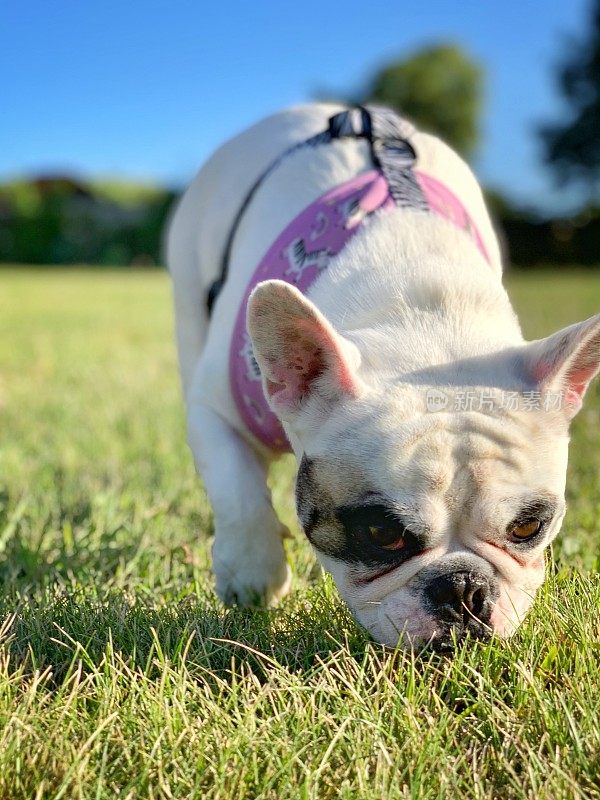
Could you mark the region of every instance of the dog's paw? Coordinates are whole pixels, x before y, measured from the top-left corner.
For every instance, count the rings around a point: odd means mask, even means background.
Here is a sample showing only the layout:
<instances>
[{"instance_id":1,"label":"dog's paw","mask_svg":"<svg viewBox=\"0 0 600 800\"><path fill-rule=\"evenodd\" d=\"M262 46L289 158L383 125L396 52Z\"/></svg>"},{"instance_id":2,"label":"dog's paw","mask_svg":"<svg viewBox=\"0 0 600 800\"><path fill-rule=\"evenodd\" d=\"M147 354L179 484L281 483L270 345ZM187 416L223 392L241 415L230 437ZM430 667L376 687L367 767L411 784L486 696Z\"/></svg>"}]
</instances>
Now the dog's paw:
<instances>
[{"instance_id":1,"label":"dog's paw","mask_svg":"<svg viewBox=\"0 0 600 800\"><path fill-rule=\"evenodd\" d=\"M245 542L234 541L230 538L222 538L217 534L212 548L213 566L216 582L216 593L226 605L238 605L247 607L273 605L288 593L291 582L291 573L286 558L281 535L271 539L251 539Z\"/></svg>"}]
</instances>

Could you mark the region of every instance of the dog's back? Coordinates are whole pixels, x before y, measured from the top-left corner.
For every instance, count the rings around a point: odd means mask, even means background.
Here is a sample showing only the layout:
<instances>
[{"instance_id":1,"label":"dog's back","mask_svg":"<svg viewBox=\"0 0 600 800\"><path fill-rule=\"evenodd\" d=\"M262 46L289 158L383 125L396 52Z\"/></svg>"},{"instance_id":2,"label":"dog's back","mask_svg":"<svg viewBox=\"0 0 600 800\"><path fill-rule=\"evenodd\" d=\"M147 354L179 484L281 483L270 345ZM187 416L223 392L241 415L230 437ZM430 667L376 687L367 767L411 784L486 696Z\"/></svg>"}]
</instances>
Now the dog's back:
<instances>
[{"instance_id":1,"label":"dog's back","mask_svg":"<svg viewBox=\"0 0 600 800\"><path fill-rule=\"evenodd\" d=\"M178 346L184 387L188 387L207 332L208 322L206 298L210 285L219 274L227 240L244 199L257 179L275 159L296 143L302 142L327 128L328 119L343 108L333 104L313 104L290 109L266 118L227 142L210 157L182 197L170 223L167 241L167 260L174 282ZM227 321L234 317L248 282L260 258L288 222L307 205L325 191L372 166L368 146L363 140L347 139L321 148L298 152L286 158L257 194L241 221L231 254L230 280L224 289L215 314L222 320L219 326L221 339L231 333ZM414 130L410 138L417 152L417 165L430 175L455 188L472 219L476 222L493 266L500 271L500 256L497 243L477 181L463 160L436 137Z\"/></svg>"}]
</instances>

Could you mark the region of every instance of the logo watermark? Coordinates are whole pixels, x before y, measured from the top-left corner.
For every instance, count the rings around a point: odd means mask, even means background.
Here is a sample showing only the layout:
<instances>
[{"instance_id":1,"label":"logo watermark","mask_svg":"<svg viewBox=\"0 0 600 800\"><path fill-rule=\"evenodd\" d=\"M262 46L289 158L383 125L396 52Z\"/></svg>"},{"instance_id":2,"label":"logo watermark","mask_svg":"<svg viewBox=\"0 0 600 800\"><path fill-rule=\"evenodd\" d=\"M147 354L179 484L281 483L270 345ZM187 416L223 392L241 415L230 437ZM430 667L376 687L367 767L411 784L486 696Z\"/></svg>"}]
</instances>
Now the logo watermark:
<instances>
[{"instance_id":1,"label":"logo watermark","mask_svg":"<svg viewBox=\"0 0 600 800\"><path fill-rule=\"evenodd\" d=\"M564 401L564 396L562 392L542 392L535 390L521 392L505 390L494 391L483 389L461 390L451 393L435 388L429 388L426 395L426 407L429 412L454 411L478 411L482 412L495 410L508 411L545 411L562 410Z\"/></svg>"},{"instance_id":2,"label":"logo watermark","mask_svg":"<svg viewBox=\"0 0 600 800\"><path fill-rule=\"evenodd\" d=\"M450 400L449 396L443 391L435 389L428 389L426 397L427 410L430 412L436 412L446 410L448 407Z\"/></svg>"}]
</instances>

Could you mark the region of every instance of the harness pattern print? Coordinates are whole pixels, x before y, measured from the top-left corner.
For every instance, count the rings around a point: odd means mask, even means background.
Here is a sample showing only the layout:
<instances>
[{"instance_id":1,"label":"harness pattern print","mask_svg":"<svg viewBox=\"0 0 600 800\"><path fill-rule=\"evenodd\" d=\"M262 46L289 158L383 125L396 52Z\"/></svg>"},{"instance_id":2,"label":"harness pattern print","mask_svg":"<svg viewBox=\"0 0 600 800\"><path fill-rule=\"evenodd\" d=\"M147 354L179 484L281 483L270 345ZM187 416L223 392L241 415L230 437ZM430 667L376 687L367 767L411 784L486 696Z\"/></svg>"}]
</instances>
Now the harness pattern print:
<instances>
[{"instance_id":1,"label":"harness pattern print","mask_svg":"<svg viewBox=\"0 0 600 800\"><path fill-rule=\"evenodd\" d=\"M315 267L319 270L325 269L328 265L331 254L327 248L320 249L311 251L307 251L304 238L299 237L293 240L289 246L285 248L284 253L289 263L289 268L285 271L285 275L293 275L298 277L302 276L303 272L310 267Z\"/></svg>"}]
</instances>

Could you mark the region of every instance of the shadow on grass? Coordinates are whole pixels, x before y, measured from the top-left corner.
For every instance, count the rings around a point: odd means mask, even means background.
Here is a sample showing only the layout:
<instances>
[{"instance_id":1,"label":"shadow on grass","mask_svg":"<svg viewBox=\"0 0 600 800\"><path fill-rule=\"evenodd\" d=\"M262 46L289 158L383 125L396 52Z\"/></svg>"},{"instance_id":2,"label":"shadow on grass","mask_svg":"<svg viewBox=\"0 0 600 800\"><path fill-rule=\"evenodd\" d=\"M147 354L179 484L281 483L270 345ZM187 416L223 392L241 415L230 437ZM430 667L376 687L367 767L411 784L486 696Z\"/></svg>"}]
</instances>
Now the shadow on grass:
<instances>
[{"instance_id":1,"label":"shadow on grass","mask_svg":"<svg viewBox=\"0 0 600 800\"><path fill-rule=\"evenodd\" d=\"M342 603L320 585L303 596L300 604L293 596L276 610L225 609L213 596L192 594L179 601L170 600L160 605L113 590L99 594L91 588L79 589L48 587L37 599L17 600L6 597L0 601L0 620L10 620L3 647L14 667L25 665L27 669L51 667L54 681L59 682L68 672L74 660L81 660L85 669L95 670L103 661L108 649L118 654L131 667L160 675L160 663L166 661L176 665L183 657L188 668L227 678L243 663L262 681L273 668L282 667L295 672L313 669L317 660L342 647L357 655L363 653L368 637L353 621ZM340 640L333 634L342 631Z\"/></svg>"}]
</instances>

